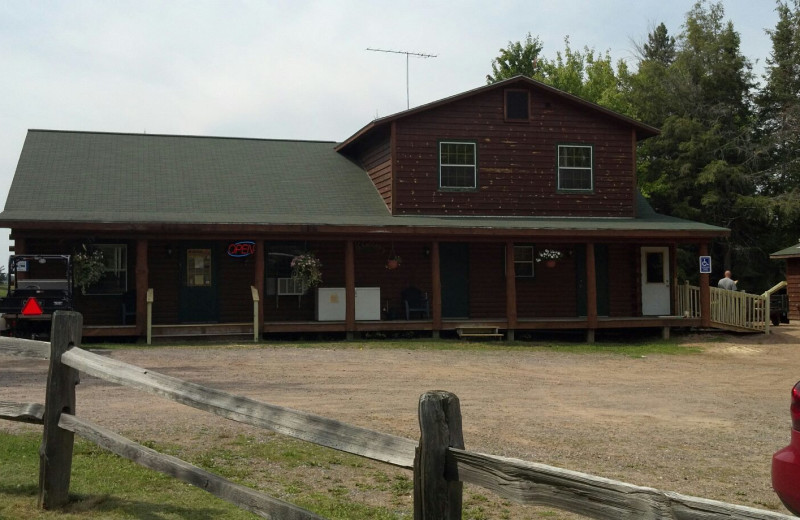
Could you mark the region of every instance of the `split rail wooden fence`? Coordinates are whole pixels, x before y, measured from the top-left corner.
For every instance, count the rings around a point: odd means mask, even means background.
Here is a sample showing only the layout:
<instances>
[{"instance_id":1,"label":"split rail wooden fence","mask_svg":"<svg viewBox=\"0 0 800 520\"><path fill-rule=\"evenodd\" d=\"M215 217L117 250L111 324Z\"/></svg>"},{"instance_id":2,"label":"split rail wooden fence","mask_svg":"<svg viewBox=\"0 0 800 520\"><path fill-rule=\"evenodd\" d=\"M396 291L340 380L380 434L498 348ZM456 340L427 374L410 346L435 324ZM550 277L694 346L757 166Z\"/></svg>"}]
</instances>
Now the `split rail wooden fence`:
<instances>
[{"instance_id":1,"label":"split rail wooden fence","mask_svg":"<svg viewBox=\"0 0 800 520\"><path fill-rule=\"evenodd\" d=\"M77 312L57 312L54 316L50 343L0 337L0 354L50 359L45 404L0 402L0 418L44 425L40 455L39 506L48 510L67 504L75 434L125 458L198 487L264 518L296 520L320 519L318 515L278 499L234 483L177 458L154 451L75 415L75 386L81 372L237 421L331 448L412 470L414 477L414 519L419 520L451 520L461 518L462 487L464 482L483 487L505 498L524 504L548 506L599 519L791 520L787 515L648 488L536 463L467 451L464 447L459 399L453 394L439 390L422 394L419 403L420 441L413 440L377 432L308 413L269 404L198 385L80 349L82 318Z\"/></svg>"}]
</instances>

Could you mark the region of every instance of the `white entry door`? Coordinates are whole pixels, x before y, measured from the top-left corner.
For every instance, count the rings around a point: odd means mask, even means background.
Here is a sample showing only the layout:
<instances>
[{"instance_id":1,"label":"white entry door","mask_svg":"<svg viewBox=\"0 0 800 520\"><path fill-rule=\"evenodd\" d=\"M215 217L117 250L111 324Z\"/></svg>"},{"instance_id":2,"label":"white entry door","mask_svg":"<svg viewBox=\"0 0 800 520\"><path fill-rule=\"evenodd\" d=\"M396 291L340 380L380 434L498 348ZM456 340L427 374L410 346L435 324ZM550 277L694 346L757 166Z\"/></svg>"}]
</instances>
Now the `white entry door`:
<instances>
[{"instance_id":1,"label":"white entry door","mask_svg":"<svg viewBox=\"0 0 800 520\"><path fill-rule=\"evenodd\" d=\"M646 316L659 315L670 315L669 251L668 247L641 247L642 303L642 314Z\"/></svg>"}]
</instances>

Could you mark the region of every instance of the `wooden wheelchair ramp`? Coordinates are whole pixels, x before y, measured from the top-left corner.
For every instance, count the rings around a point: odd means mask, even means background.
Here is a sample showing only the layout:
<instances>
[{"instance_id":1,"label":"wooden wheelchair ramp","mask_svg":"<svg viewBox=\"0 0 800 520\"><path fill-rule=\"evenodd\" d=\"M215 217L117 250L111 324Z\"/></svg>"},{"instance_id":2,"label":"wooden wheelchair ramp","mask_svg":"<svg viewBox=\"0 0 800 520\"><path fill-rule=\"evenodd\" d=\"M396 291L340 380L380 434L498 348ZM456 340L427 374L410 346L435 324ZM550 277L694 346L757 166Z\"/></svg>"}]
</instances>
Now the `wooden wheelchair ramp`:
<instances>
[{"instance_id":1,"label":"wooden wheelchair ramp","mask_svg":"<svg viewBox=\"0 0 800 520\"><path fill-rule=\"evenodd\" d=\"M741 291L731 291L714 287L710 287L710 294L711 314L710 319L712 327L737 332L750 332L769 333L770 315L770 295L785 286L786 282L782 282L760 295L752 294ZM678 287L678 310L684 317L700 318L700 288L687 284Z\"/></svg>"}]
</instances>

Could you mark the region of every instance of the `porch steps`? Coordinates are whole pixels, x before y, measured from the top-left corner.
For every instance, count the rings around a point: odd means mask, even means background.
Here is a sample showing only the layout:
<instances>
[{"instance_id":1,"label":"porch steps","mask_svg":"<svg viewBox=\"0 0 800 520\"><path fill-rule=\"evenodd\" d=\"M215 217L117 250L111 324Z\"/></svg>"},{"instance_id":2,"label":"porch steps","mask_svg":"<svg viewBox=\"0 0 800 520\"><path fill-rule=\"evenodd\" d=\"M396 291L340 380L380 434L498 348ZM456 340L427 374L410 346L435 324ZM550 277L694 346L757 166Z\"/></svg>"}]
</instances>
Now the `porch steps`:
<instances>
[{"instance_id":1,"label":"porch steps","mask_svg":"<svg viewBox=\"0 0 800 520\"><path fill-rule=\"evenodd\" d=\"M152 330L152 339L171 338L221 337L232 339L235 338L249 338L251 341L253 337L253 323L224 323L212 324L206 323L204 324L157 325L153 325Z\"/></svg>"},{"instance_id":2,"label":"porch steps","mask_svg":"<svg viewBox=\"0 0 800 520\"><path fill-rule=\"evenodd\" d=\"M504 333L499 333L499 329L496 327L464 327L462 328L457 328L457 331L459 338L498 338L502 339L504 337Z\"/></svg>"}]
</instances>

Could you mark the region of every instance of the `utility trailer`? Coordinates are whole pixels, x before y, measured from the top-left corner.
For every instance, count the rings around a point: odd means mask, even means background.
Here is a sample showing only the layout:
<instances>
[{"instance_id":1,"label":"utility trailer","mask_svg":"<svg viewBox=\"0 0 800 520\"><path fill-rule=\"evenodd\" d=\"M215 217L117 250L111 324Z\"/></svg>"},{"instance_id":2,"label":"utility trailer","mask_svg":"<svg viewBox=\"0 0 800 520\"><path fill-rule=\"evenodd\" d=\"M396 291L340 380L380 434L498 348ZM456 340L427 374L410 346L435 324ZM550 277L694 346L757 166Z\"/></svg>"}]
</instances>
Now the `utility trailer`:
<instances>
[{"instance_id":1,"label":"utility trailer","mask_svg":"<svg viewBox=\"0 0 800 520\"><path fill-rule=\"evenodd\" d=\"M7 296L0 298L0 309L4 322L1 331L3 335L36 339L49 339L52 314L57 310L73 310L73 275L71 257L67 255L11 255L9 260L8 277L9 282Z\"/></svg>"}]
</instances>

